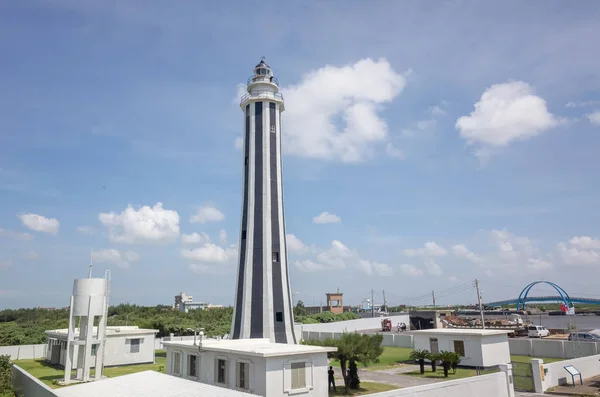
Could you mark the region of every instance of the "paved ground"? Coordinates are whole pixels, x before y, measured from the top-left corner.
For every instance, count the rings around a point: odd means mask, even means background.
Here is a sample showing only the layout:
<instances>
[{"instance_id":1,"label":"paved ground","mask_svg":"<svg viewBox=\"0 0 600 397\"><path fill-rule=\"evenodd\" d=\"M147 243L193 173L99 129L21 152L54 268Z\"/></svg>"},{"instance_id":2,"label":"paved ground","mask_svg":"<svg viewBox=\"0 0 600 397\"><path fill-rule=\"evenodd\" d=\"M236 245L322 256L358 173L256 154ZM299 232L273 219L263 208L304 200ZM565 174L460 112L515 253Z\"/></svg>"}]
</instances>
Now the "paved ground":
<instances>
[{"instance_id":1,"label":"paved ground","mask_svg":"<svg viewBox=\"0 0 600 397\"><path fill-rule=\"evenodd\" d=\"M359 369L359 376L362 382L364 381L391 384L400 387L410 387L439 382L445 379L432 379L403 375L398 375L399 372L409 372L419 370L419 366L408 365L396 368L385 370L372 371L370 370ZM334 368L336 378L342 378L341 370L338 368Z\"/></svg>"},{"instance_id":2,"label":"paved ground","mask_svg":"<svg viewBox=\"0 0 600 397\"><path fill-rule=\"evenodd\" d=\"M515 397L536 397L538 396L543 397L548 397L548 395L546 394L531 393L525 392L516 392L515 395Z\"/></svg>"}]
</instances>

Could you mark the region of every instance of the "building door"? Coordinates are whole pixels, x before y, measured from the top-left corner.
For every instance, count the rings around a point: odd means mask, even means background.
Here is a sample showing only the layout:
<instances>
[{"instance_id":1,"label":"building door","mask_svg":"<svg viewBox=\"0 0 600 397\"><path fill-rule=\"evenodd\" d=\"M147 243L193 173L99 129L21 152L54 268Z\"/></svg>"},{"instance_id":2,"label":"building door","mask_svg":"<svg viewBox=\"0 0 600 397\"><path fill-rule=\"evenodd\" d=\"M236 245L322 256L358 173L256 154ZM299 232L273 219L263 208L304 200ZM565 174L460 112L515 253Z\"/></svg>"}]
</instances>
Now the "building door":
<instances>
[{"instance_id":1,"label":"building door","mask_svg":"<svg viewBox=\"0 0 600 397\"><path fill-rule=\"evenodd\" d=\"M430 351L432 354L436 354L439 353L439 349L438 340L437 338L430 338Z\"/></svg>"}]
</instances>

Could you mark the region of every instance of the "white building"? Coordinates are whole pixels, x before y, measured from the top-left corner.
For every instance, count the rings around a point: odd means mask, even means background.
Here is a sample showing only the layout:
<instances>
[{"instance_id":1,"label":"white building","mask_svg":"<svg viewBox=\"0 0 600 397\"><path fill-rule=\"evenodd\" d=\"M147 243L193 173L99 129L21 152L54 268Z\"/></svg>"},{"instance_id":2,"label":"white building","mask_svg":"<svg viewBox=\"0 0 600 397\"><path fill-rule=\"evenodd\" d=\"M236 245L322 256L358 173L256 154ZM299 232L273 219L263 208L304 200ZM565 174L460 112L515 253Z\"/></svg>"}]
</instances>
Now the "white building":
<instances>
[{"instance_id":1,"label":"white building","mask_svg":"<svg viewBox=\"0 0 600 397\"><path fill-rule=\"evenodd\" d=\"M464 329L445 328L441 329L420 330L412 332L414 343L414 348L420 350L428 350L433 353L444 351L457 352L461 357L461 366L480 367L492 367L497 365L510 363L510 356L508 340L508 331L502 330L480 329Z\"/></svg>"},{"instance_id":2,"label":"white building","mask_svg":"<svg viewBox=\"0 0 600 397\"><path fill-rule=\"evenodd\" d=\"M267 397L277 397L298 394L314 397L328 397L328 377L327 373L328 365L327 353L337 349L303 345L273 343L267 338L257 338L255 339L221 340L202 340L196 345L191 341L162 342L167 352L166 373L172 375L200 382L243 391Z\"/></svg>"},{"instance_id":3,"label":"white building","mask_svg":"<svg viewBox=\"0 0 600 397\"><path fill-rule=\"evenodd\" d=\"M136 326L106 326L104 366L113 366L137 364L150 363L154 363L155 359L154 351L155 349L155 336L158 330L146 329L140 329ZM45 330L48 339L47 344L47 354L46 359L52 364L65 365L66 352L68 333L68 329ZM98 350L98 343L93 343L91 349L90 358L95 357ZM97 327L93 327L93 331L92 342L97 341ZM80 330L76 328L74 333L76 340ZM91 367L94 367L95 360L89 360L92 364Z\"/></svg>"}]
</instances>

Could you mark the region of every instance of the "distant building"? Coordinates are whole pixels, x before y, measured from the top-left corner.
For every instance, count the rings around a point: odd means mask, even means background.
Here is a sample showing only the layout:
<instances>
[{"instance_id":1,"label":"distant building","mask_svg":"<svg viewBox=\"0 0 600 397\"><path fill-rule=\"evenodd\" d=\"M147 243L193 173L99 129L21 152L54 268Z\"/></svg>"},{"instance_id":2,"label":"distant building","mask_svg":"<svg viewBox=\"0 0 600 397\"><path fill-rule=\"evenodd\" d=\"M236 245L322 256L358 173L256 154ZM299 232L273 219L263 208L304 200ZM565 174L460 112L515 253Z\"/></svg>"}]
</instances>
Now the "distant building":
<instances>
[{"instance_id":1,"label":"distant building","mask_svg":"<svg viewBox=\"0 0 600 397\"><path fill-rule=\"evenodd\" d=\"M192 309L200 309L202 310L214 308L221 308L224 306L220 305L211 304L207 302L194 302L192 296L188 296L183 292L179 293L181 294L175 296L175 303L174 308L182 312L187 312Z\"/></svg>"},{"instance_id":2,"label":"distant building","mask_svg":"<svg viewBox=\"0 0 600 397\"><path fill-rule=\"evenodd\" d=\"M343 293L340 293L338 288L336 293L327 293L326 295L327 301L328 310L334 314L338 314L343 313L344 309L343 304Z\"/></svg>"},{"instance_id":3,"label":"distant building","mask_svg":"<svg viewBox=\"0 0 600 397\"><path fill-rule=\"evenodd\" d=\"M181 310L181 307L182 303L189 303L193 302L193 298L192 296L188 296L183 292L179 292L181 293L175 296L175 301L174 308L177 310Z\"/></svg>"},{"instance_id":4,"label":"distant building","mask_svg":"<svg viewBox=\"0 0 600 397\"><path fill-rule=\"evenodd\" d=\"M411 310L409 313L410 316L411 328L416 330L425 329L436 329L444 327L443 323L443 319L447 316L452 314L454 310Z\"/></svg>"},{"instance_id":5,"label":"distant building","mask_svg":"<svg viewBox=\"0 0 600 397\"><path fill-rule=\"evenodd\" d=\"M151 329L140 329L136 326L106 326L104 366L115 366L150 363L154 363L155 359L155 335L160 331ZM45 330L48 339L47 344L47 353L46 359L52 364L64 367L66 360L68 329ZM88 360L91 363L90 368L95 367L95 359L99 344L97 338L97 327L93 327L91 339L92 345ZM74 363L83 360L84 349L78 351L78 357L73 358ZM77 327L74 331L74 336L77 340L80 331Z\"/></svg>"}]
</instances>

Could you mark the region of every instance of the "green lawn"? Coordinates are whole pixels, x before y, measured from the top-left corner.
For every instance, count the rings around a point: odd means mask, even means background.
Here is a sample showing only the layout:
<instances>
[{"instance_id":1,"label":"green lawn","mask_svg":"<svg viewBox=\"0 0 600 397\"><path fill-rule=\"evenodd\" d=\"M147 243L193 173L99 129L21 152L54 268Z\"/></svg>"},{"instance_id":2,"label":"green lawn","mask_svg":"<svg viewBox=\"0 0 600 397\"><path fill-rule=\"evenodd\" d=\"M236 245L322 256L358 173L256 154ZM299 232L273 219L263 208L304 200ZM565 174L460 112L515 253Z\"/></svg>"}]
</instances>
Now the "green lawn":
<instances>
[{"instance_id":1,"label":"green lawn","mask_svg":"<svg viewBox=\"0 0 600 397\"><path fill-rule=\"evenodd\" d=\"M58 388L62 386L54 383L55 380L60 380L64 378L64 370L49 365L43 360L16 360L14 363L47 385L52 388ZM108 367L104 369L104 375L108 377L115 377L148 370L152 370L164 372L166 361L166 355L165 351L156 351L155 355L156 359L154 364L144 364L127 366L113 367ZM90 374L94 374L93 368ZM72 372L73 376L75 376L75 371Z\"/></svg>"},{"instance_id":2,"label":"green lawn","mask_svg":"<svg viewBox=\"0 0 600 397\"><path fill-rule=\"evenodd\" d=\"M392 390L399 389L399 387L391 385L381 383L367 382L360 382L360 388L356 390L350 390L350 395L355 396L366 395L374 393L383 392ZM336 382L337 390L334 394L333 390L329 392L329 396L345 396L344 392L343 381L339 382Z\"/></svg>"},{"instance_id":3,"label":"green lawn","mask_svg":"<svg viewBox=\"0 0 600 397\"><path fill-rule=\"evenodd\" d=\"M536 357L527 356L523 356L511 355L511 361L516 362L526 363L530 363L530 360ZM542 358L545 364L546 363L551 363L565 360L566 359L558 358Z\"/></svg>"},{"instance_id":4,"label":"green lawn","mask_svg":"<svg viewBox=\"0 0 600 397\"><path fill-rule=\"evenodd\" d=\"M431 370L431 365L425 365L425 374L420 374L419 370L409 372L401 373L397 373L400 375L405 375L433 379L444 379L444 375L442 367L438 365L435 374ZM449 371L448 380L460 379L472 377L477 375L476 369L457 368L455 375L451 369ZM498 370L484 370L480 371L480 375L490 374L491 373L498 372Z\"/></svg>"},{"instance_id":5,"label":"green lawn","mask_svg":"<svg viewBox=\"0 0 600 397\"><path fill-rule=\"evenodd\" d=\"M384 347L383 353L380 357L378 363L372 363L367 367L363 369L376 370L387 369L397 367L402 365L402 363L410 360L409 356L413 349L412 348L394 347ZM339 362L336 360L331 360L330 365L334 366L339 367Z\"/></svg>"}]
</instances>

